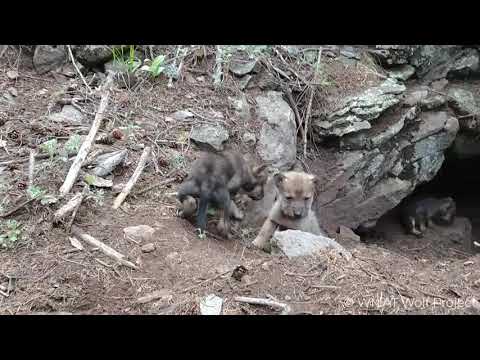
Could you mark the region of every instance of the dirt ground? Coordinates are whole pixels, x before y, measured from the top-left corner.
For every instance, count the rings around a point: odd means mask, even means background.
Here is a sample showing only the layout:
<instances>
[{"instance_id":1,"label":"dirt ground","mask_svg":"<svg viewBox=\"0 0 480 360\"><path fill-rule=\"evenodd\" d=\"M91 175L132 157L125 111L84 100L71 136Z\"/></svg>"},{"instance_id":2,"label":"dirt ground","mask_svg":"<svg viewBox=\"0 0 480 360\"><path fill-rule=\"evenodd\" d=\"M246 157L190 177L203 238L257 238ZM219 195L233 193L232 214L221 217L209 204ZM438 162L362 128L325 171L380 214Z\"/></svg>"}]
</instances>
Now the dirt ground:
<instances>
[{"instance_id":1,"label":"dirt ground","mask_svg":"<svg viewBox=\"0 0 480 360\"><path fill-rule=\"evenodd\" d=\"M480 299L480 258L465 253L441 237L441 230L430 229L432 234L421 240L404 234L393 219L385 220L386 238L374 243L342 243L354 254L351 262L329 251L315 257L292 260L250 249L246 245L254 234L239 228L231 241L209 236L204 240L197 239L192 223L175 216L175 202L172 194L185 174L185 169L198 153L188 141L191 122L173 122L169 115L177 110L190 109L205 117L221 113L220 120L229 128L232 142L244 150L238 140L245 130L259 129L257 123L243 123L233 110L229 98L239 94L233 85L216 92L203 74L193 73L169 89L165 79L147 83L137 90L117 89L112 93L107 112L104 133L118 128L127 136L113 145L95 145L100 149L128 148L128 163L114 173L114 184L125 183L133 172L143 146L152 146L155 157L120 210L110 209L115 195L110 190L99 191L81 207L75 219L75 226L123 254L138 266L137 271L118 265L99 251L88 246L81 252L72 246L64 224L52 226L51 217L56 207L33 202L9 217L22 224L22 237L13 248L0 250L0 307L0 314L60 313L83 314L199 314L199 300L210 293L224 299L223 314L276 314L279 310L235 302L234 296L270 297L289 304L293 313L320 314L425 314L474 313ZM85 136L90 126L69 126L48 121L45 116L58 110L57 99L65 94L82 95L82 81L60 74L40 76L13 54L0 60L0 95L13 86L18 94L13 105L0 104L0 139L6 142L0 149L0 176L2 180L2 211L8 210L25 200L29 150L54 137L63 142L75 132ZM37 162L35 184L54 194L60 188L70 164L46 158ZM152 240L156 249L149 253L142 252L141 245L124 236L123 227L147 224L156 230ZM81 104L91 123L99 98ZM134 195L139 191L170 177L176 178L171 184ZM232 277L232 271L241 264L247 271L240 281ZM158 291L157 299L143 302L138 299ZM18 71L19 77L13 81L6 75L11 70ZM16 282L13 291L7 291L13 278ZM79 182L70 193L82 191Z\"/></svg>"}]
</instances>

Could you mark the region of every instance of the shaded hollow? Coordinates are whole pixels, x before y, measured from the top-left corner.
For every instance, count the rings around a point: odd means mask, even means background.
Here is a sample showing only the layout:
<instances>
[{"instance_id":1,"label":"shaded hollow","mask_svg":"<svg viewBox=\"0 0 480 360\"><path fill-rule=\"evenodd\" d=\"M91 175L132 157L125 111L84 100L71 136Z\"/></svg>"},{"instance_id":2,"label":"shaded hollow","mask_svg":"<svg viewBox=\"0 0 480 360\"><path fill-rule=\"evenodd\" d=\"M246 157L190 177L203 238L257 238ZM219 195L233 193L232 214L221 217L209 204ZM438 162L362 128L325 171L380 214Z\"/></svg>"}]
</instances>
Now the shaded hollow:
<instances>
[{"instance_id":1,"label":"shaded hollow","mask_svg":"<svg viewBox=\"0 0 480 360\"><path fill-rule=\"evenodd\" d=\"M408 251L418 249L433 248L438 254L448 255L450 247L454 251L470 252L479 251L472 245L473 241L480 242L480 156L465 158L458 158L450 149L445 155L445 160L440 170L432 180L417 187L411 195L406 198L396 207L379 219L374 230L362 236L363 241L380 243L386 246ZM457 209L457 218L452 226L444 226L436 225L426 231L423 238L417 238L413 235L406 234L400 223L400 208L413 198L422 198L425 197L451 197L455 200ZM470 238L470 223L472 236Z\"/></svg>"}]
</instances>

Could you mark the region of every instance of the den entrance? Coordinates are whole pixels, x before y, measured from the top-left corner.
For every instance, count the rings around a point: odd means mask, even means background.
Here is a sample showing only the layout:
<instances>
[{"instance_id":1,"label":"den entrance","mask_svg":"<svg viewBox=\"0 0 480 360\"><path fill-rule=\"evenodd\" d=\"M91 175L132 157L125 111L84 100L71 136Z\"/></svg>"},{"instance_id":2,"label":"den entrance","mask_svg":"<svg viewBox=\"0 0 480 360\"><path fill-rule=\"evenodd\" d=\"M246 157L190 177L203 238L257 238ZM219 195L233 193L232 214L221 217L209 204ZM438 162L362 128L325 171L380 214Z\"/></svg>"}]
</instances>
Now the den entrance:
<instances>
[{"instance_id":1,"label":"den entrance","mask_svg":"<svg viewBox=\"0 0 480 360\"><path fill-rule=\"evenodd\" d=\"M450 149L445 153L445 160L436 176L429 182L421 185L397 207L380 218L374 231L361 239L369 243L375 243L395 251L423 257L450 257L455 254L468 255L480 252L480 247L476 246L475 242L480 243L480 156L460 158ZM400 222L400 208L405 202L417 197L429 197L451 197L456 201L457 213L456 218L453 224L448 226L434 225L426 231L423 238L418 238L413 235L406 234L404 229Z\"/></svg>"}]
</instances>

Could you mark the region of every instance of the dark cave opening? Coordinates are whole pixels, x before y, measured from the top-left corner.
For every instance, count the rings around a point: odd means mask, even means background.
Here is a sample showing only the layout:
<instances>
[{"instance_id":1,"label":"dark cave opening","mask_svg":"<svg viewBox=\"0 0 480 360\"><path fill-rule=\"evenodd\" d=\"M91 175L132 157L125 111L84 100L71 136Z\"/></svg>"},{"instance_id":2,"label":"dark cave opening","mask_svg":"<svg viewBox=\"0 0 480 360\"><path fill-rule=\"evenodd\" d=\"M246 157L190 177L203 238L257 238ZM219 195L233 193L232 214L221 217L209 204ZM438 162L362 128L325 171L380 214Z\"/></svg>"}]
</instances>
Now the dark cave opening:
<instances>
[{"instance_id":1,"label":"dark cave opening","mask_svg":"<svg viewBox=\"0 0 480 360\"><path fill-rule=\"evenodd\" d=\"M470 221L472 229L472 238L465 241L458 249L470 253L478 253L480 249L473 244L474 241L480 242L480 156L460 158L450 148L445 154L445 159L440 170L432 180L420 185L396 207L379 219L373 233L369 232L366 237L362 236L362 240L385 243L397 241L404 238L406 243L410 242L406 247L415 247L410 243L420 244L425 241L406 234L400 222L400 209L405 203L415 198L432 197L439 198L452 197L456 204L456 216L466 218ZM430 233L427 238L434 241L438 238L443 237L448 239L450 236L448 231L440 228ZM400 230L404 234L399 236Z\"/></svg>"},{"instance_id":2,"label":"dark cave opening","mask_svg":"<svg viewBox=\"0 0 480 360\"><path fill-rule=\"evenodd\" d=\"M472 232L475 240L480 239L480 156L465 158L458 158L451 149L445 155L445 160L440 170L432 180L417 187L411 196L421 195L437 197L451 197L455 200L457 207L457 216L465 217L469 219L472 225Z\"/></svg>"}]
</instances>

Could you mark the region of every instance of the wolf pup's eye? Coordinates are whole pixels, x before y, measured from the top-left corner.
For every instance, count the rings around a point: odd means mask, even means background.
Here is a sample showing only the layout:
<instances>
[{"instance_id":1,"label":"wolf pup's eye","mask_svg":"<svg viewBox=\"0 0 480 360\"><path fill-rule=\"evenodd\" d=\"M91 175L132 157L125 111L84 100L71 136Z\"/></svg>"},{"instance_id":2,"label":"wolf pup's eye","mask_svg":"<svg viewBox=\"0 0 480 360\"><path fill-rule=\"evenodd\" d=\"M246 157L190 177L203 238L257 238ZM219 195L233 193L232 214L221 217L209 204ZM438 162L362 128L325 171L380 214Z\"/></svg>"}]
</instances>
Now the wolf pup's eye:
<instances>
[{"instance_id":1,"label":"wolf pup's eye","mask_svg":"<svg viewBox=\"0 0 480 360\"><path fill-rule=\"evenodd\" d=\"M292 200L294 198L290 196L286 196L287 201L288 200Z\"/></svg>"}]
</instances>

